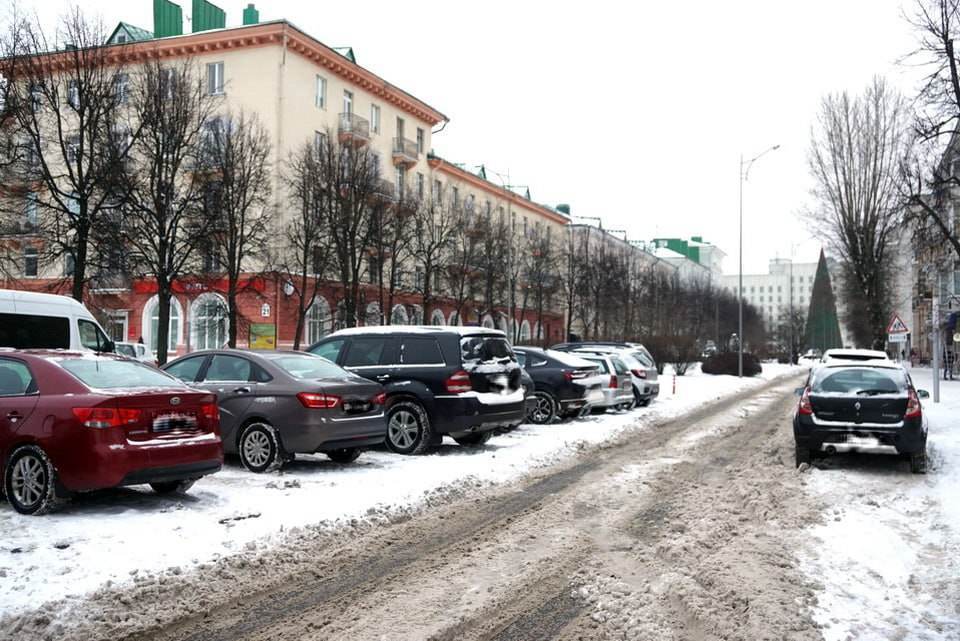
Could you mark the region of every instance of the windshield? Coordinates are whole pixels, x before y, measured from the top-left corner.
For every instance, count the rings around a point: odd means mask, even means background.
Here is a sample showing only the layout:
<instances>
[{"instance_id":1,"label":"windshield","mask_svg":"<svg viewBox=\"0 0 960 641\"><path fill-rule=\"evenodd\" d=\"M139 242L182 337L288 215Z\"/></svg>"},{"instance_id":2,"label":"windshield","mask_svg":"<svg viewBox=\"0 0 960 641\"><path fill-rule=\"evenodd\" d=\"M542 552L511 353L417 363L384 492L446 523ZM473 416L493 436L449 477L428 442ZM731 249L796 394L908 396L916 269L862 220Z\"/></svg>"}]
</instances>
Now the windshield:
<instances>
[{"instance_id":1,"label":"windshield","mask_svg":"<svg viewBox=\"0 0 960 641\"><path fill-rule=\"evenodd\" d=\"M888 369L857 367L836 369L830 368L822 369L816 372L811 386L812 393L819 394L869 395L886 394L899 394L906 390L907 383L905 374L899 369Z\"/></svg>"},{"instance_id":2,"label":"windshield","mask_svg":"<svg viewBox=\"0 0 960 641\"><path fill-rule=\"evenodd\" d=\"M305 355L286 355L272 358L272 362L289 374L299 379L338 378L350 376L346 371L322 357Z\"/></svg>"},{"instance_id":3,"label":"windshield","mask_svg":"<svg viewBox=\"0 0 960 641\"><path fill-rule=\"evenodd\" d=\"M60 358L53 361L89 387L94 389L176 387L183 387L181 382L162 372L137 361L93 358Z\"/></svg>"},{"instance_id":4,"label":"windshield","mask_svg":"<svg viewBox=\"0 0 960 641\"><path fill-rule=\"evenodd\" d=\"M509 359L514 359L513 352L505 338L494 336L468 336L461 339L461 356L464 364Z\"/></svg>"}]
</instances>

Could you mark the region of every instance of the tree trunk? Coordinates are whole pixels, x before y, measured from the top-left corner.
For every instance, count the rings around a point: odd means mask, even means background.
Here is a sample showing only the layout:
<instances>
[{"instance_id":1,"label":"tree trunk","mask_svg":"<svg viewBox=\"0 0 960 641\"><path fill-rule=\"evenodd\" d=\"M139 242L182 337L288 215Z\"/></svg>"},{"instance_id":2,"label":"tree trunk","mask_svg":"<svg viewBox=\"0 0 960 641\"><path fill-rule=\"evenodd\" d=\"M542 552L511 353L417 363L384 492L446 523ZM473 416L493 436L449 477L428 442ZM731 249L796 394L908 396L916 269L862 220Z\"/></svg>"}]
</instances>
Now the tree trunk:
<instances>
[{"instance_id":1,"label":"tree trunk","mask_svg":"<svg viewBox=\"0 0 960 641\"><path fill-rule=\"evenodd\" d=\"M158 288L158 322L156 339L157 343L157 363L161 366L167 363L168 357L170 317L171 300L172 294L168 283L161 283Z\"/></svg>"}]
</instances>

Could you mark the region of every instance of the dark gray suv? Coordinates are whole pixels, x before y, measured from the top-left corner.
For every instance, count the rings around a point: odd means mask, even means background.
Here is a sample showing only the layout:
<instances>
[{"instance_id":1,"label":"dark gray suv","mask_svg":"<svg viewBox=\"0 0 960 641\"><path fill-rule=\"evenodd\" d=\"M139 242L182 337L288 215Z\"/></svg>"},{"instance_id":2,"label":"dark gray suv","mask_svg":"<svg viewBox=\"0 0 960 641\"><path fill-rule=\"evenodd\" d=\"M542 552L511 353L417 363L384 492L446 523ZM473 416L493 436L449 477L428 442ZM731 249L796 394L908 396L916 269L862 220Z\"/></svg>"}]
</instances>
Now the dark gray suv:
<instances>
[{"instance_id":1,"label":"dark gray suv","mask_svg":"<svg viewBox=\"0 0 960 641\"><path fill-rule=\"evenodd\" d=\"M461 445L472 446L485 444L496 429L514 427L523 422L525 413L520 366L503 332L479 327L435 326L374 326L345 329L334 333L309 348L310 352L329 359L346 369L383 385L386 393L387 434L386 443L391 450L404 454L422 453L441 443L443 435L449 435Z\"/></svg>"}]
</instances>

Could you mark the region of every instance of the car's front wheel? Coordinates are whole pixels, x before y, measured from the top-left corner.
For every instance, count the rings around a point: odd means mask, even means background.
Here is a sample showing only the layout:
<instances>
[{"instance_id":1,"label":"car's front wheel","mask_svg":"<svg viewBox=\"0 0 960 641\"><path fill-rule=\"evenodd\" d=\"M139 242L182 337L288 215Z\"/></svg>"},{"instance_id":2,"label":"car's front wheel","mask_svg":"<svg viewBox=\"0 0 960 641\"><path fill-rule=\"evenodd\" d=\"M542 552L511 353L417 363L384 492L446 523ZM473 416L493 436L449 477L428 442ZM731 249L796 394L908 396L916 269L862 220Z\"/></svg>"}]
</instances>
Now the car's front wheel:
<instances>
[{"instance_id":1,"label":"car's front wheel","mask_svg":"<svg viewBox=\"0 0 960 641\"><path fill-rule=\"evenodd\" d=\"M277 432L273 426L266 422L256 421L248 424L241 433L238 445L238 449L241 463L247 470L257 473L271 472L281 468L285 457Z\"/></svg>"},{"instance_id":2,"label":"car's front wheel","mask_svg":"<svg viewBox=\"0 0 960 641\"><path fill-rule=\"evenodd\" d=\"M388 448L397 453L411 455L424 453L429 449L432 435L428 416L423 408L417 402L405 400L399 400L391 405L387 412L387 434L386 443Z\"/></svg>"},{"instance_id":3,"label":"car's front wheel","mask_svg":"<svg viewBox=\"0 0 960 641\"><path fill-rule=\"evenodd\" d=\"M325 454L333 461L337 463L350 463L356 460L362 452L362 448L341 448L343 449L338 449L326 451Z\"/></svg>"},{"instance_id":4,"label":"car's front wheel","mask_svg":"<svg viewBox=\"0 0 960 641\"><path fill-rule=\"evenodd\" d=\"M21 514L40 515L52 511L60 503L56 494L57 473L52 463L42 448L35 445L25 445L14 450L7 463L4 476L4 491L12 507Z\"/></svg>"},{"instance_id":5,"label":"car's front wheel","mask_svg":"<svg viewBox=\"0 0 960 641\"><path fill-rule=\"evenodd\" d=\"M547 424L553 422L557 414L557 403L555 399L549 392L543 391L537 391L534 393L535 403L529 412L527 417L530 422L536 424Z\"/></svg>"}]
</instances>

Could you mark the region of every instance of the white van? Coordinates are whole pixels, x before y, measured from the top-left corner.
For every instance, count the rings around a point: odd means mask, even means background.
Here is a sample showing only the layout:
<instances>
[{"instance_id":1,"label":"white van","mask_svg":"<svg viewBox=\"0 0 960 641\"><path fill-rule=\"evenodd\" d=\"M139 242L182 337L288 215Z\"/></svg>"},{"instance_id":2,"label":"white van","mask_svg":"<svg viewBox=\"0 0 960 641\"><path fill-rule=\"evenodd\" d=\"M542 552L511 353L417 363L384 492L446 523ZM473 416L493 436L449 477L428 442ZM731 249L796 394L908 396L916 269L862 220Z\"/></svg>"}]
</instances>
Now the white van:
<instances>
[{"instance_id":1,"label":"white van","mask_svg":"<svg viewBox=\"0 0 960 641\"><path fill-rule=\"evenodd\" d=\"M67 296L12 290L0 289L0 347L26 349L30 348L84 350L103 352L114 352L114 346L96 320L83 304Z\"/></svg>"}]
</instances>

